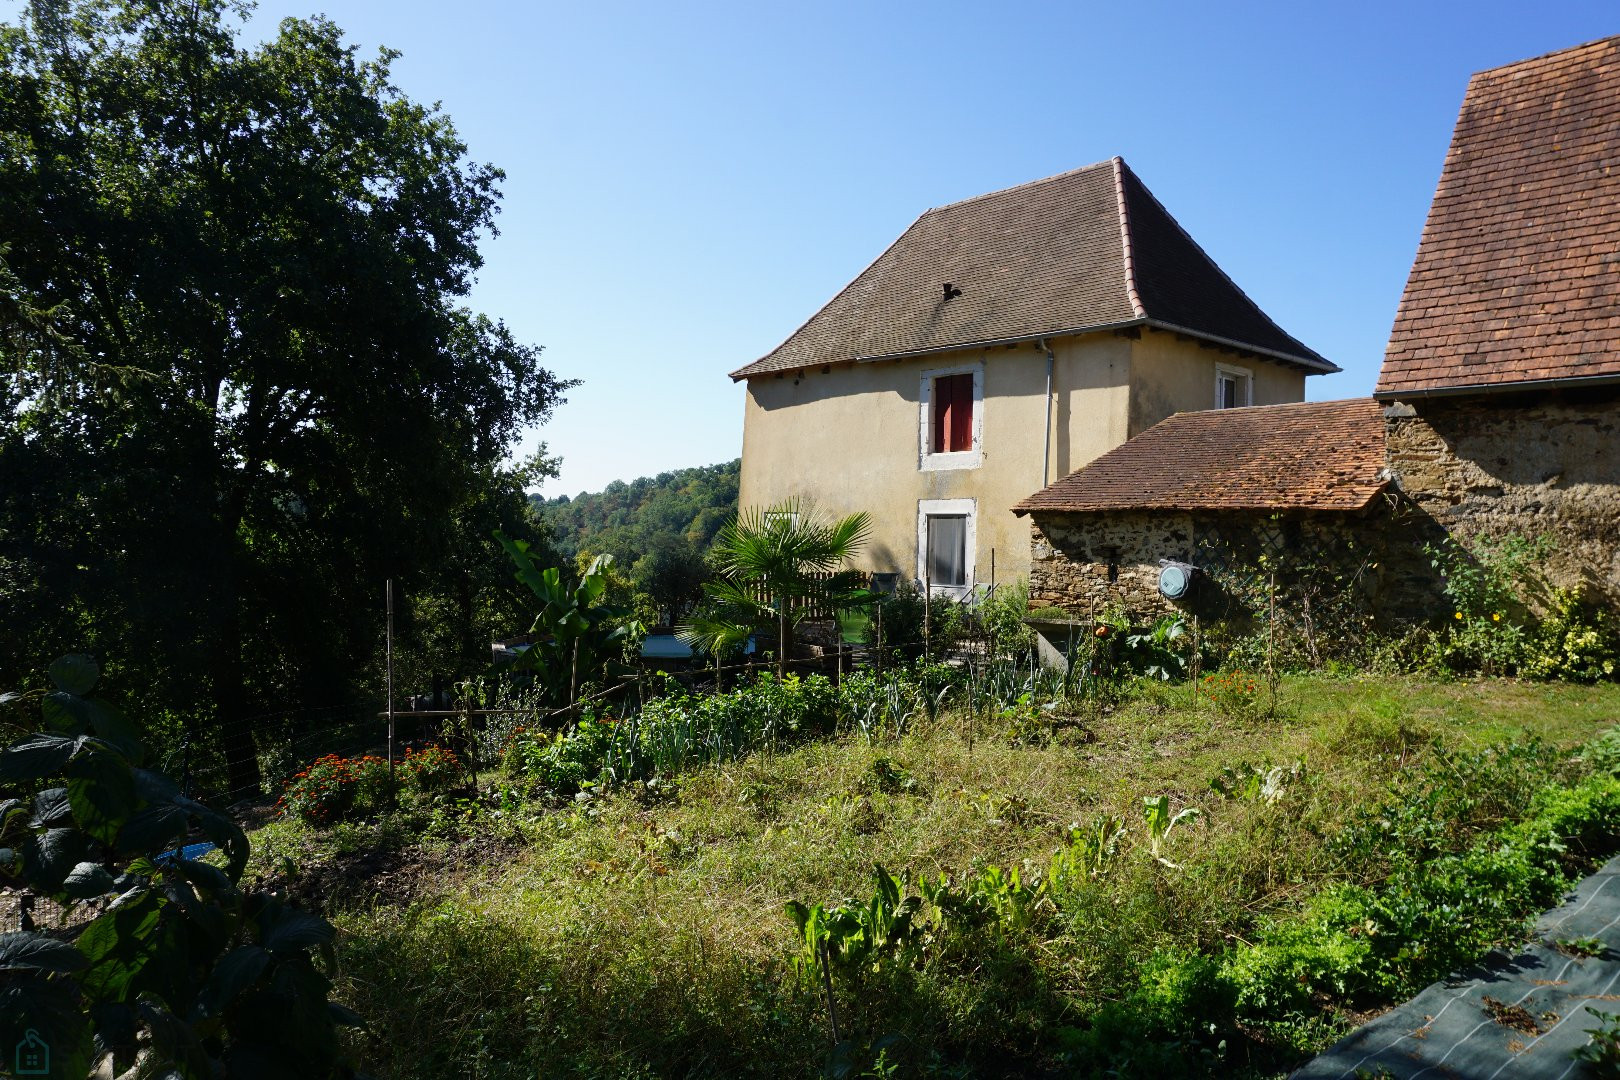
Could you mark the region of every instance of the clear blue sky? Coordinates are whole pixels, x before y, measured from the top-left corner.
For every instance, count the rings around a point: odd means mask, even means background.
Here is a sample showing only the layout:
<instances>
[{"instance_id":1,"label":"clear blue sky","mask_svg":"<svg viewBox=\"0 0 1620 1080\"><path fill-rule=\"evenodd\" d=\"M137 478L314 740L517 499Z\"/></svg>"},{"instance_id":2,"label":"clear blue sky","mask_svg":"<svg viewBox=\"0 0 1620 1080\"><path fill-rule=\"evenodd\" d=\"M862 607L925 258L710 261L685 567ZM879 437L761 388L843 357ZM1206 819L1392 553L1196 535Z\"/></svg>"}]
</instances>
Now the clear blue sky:
<instances>
[{"instance_id":1,"label":"clear blue sky","mask_svg":"<svg viewBox=\"0 0 1620 1080\"><path fill-rule=\"evenodd\" d=\"M263 0L250 32L260 35L280 17L325 11L367 53L382 44L402 51L395 81L416 100L441 102L476 157L508 171L499 237L490 240L473 304L541 346L556 373L585 380L537 438L564 460L546 495L601 489L607 482L738 456L744 396L725 374L771 349L857 273L926 208L1120 155L1223 268L1284 327L1346 370L1309 381L1314 400L1369 393L1470 72L1620 32L1620 5L1607 2L1366 2L1353 4L1113 3L498 3L479 0Z\"/></svg>"}]
</instances>

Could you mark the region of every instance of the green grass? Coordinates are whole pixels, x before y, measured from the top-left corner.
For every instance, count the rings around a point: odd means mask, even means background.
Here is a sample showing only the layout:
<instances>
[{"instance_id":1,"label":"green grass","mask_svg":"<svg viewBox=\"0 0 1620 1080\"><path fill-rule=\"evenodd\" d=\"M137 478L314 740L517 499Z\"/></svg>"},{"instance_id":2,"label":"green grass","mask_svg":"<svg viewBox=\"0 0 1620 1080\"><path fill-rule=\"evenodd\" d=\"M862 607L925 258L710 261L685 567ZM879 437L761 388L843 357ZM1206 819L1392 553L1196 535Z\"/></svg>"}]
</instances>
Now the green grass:
<instances>
[{"instance_id":1,"label":"green grass","mask_svg":"<svg viewBox=\"0 0 1620 1080\"><path fill-rule=\"evenodd\" d=\"M682 776L672 798L620 794L479 826L510 840L482 854L476 845L429 844L428 870L409 901L366 902L363 888L339 896L343 998L374 1022L373 1071L388 1076L817 1076L830 1059L826 1008L817 985L802 983L789 964L797 943L784 904L870 895L872 863L915 876L962 875L982 865L1044 867L1073 824L1119 813L1130 828L1115 870L1027 931L982 933L971 949L939 950L919 966L839 985L839 1014L858 1042L895 1035L885 1060L903 1065L902 1075L1027 1075L1053 1069L1054 1051L1106 1002L1123 1000L1140 986L1138 968L1159 950L1215 950L1247 939L1330 883L1355 874L1323 841L1431 757L1436 740L1459 750L1531 735L1572 747L1613 724L1620 686L1304 679L1285 680L1277 718L1239 722L1193 706L1189 688L1155 686L1051 746L1011 745L993 722L948 714L935 727L883 745L840 736ZM1225 765L1304 760L1307 779L1275 806L1219 799L1207 784ZM313 835L280 823L256 834L257 857L265 867L365 850L370 826ZM1141 798L1162 794L1205 815L1167 840L1173 870L1147 857ZM1343 1019L1302 1018L1303 1035L1250 1049L1243 1066L1259 1076L1285 1072L1299 1046L1331 1040ZM371 840L398 848L404 841L397 819ZM873 1052L856 1045L849 1054L869 1065Z\"/></svg>"}]
</instances>

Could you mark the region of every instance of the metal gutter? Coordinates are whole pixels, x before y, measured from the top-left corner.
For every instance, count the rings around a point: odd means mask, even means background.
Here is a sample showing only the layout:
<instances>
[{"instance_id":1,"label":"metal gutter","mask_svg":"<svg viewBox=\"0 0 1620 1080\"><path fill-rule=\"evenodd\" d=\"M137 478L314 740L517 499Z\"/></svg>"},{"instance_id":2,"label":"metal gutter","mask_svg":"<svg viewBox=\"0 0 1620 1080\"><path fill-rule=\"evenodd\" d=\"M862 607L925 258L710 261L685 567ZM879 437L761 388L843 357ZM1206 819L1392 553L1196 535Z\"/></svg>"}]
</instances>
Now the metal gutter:
<instances>
[{"instance_id":1,"label":"metal gutter","mask_svg":"<svg viewBox=\"0 0 1620 1080\"><path fill-rule=\"evenodd\" d=\"M1038 344L1045 352L1047 360L1045 400L1045 420L1043 453L1042 486L1043 490L1050 482L1050 456L1052 425L1053 401L1052 393L1055 361L1053 353L1047 340L1043 337Z\"/></svg>"}]
</instances>

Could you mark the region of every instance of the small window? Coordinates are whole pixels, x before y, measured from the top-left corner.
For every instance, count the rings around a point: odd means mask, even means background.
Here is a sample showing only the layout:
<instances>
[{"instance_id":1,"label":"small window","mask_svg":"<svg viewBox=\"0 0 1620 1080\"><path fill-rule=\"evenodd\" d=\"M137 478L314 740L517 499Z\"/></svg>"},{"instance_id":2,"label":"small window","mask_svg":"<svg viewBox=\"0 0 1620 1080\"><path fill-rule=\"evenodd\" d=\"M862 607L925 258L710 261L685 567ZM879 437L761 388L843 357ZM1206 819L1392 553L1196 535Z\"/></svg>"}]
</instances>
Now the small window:
<instances>
[{"instance_id":1,"label":"small window","mask_svg":"<svg viewBox=\"0 0 1620 1080\"><path fill-rule=\"evenodd\" d=\"M1246 369L1225 365L1217 365L1216 378L1216 396L1215 407L1219 409L1246 407L1252 404L1252 374Z\"/></svg>"},{"instance_id":2,"label":"small window","mask_svg":"<svg viewBox=\"0 0 1620 1080\"><path fill-rule=\"evenodd\" d=\"M971 372L935 377L931 394L933 453L950 453L971 451L973 447L973 377Z\"/></svg>"},{"instance_id":3,"label":"small window","mask_svg":"<svg viewBox=\"0 0 1620 1080\"><path fill-rule=\"evenodd\" d=\"M982 365L974 364L969 366L921 371L920 394L920 415L919 468L926 471L978 468L982 461L983 385Z\"/></svg>"},{"instance_id":4,"label":"small window","mask_svg":"<svg viewBox=\"0 0 1620 1080\"><path fill-rule=\"evenodd\" d=\"M967 515L930 515L927 519L927 565L929 582L933 587L960 588L967 584L966 553Z\"/></svg>"},{"instance_id":5,"label":"small window","mask_svg":"<svg viewBox=\"0 0 1620 1080\"><path fill-rule=\"evenodd\" d=\"M976 500L971 499L920 500L918 506L917 561L917 583L920 588L925 584L936 594L960 598L974 585Z\"/></svg>"}]
</instances>

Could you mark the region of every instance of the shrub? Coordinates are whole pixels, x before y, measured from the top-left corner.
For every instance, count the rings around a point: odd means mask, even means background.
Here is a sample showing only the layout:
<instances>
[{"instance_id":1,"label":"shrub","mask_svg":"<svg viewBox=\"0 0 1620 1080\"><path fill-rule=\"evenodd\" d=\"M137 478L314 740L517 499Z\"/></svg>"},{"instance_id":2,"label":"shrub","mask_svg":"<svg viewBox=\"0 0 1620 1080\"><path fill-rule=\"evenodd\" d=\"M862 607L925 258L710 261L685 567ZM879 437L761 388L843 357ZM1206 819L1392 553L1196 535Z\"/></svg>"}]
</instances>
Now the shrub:
<instances>
[{"instance_id":1,"label":"shrub","mask_svg":"<svg viewBox=\"0 0 1620 1080\"><path fill-rule=\"evenodd\" d=\"M1453 612L1453 621L1446 636L1436 643L1439 665L1443 670L1458 673L1476 672L1489 676L1511 675L1518 672L1531 654L1532 634L1516 623L1505 619L1499 611L1487 615L1470 615L1461 610Z\"/></svg>"},{"instance_id":2,"label":"shrub","mask_svg":"<svg viewBox=\"0 0 1620 1080\"><path fill-rule=\"evenodd\" d=\"M356 788L346 760L338 755L325 755L295 774L288 783L277 805L284 814L292 815L309 824L328 825L345 819L354 808Z\"/></svg>"},{"instance_id":3,"label":"shrub","mask_svg":"<svg viewBox=\"0 0 1620 1080\"><path fill-rule=\"evenodd\" d=\"M1587 604L1579 590L1558 589L1553 591L1550 609L1541 623L1533 651L1525 666L1525 673L1533 677L1588 682L1612 677L1616 674L1620 645L1608 613Z\"/></svg>"},{"instance_id":4,"label":"shrub","mask_svg":"<svg viewBox=\"0 0 1620 1080\"><path fill-rule=\"evenodd\" d=\"M401 765L401 771L405 785L422 794L432 794L451 789L462 779L464 772L461 762L451 750L435 745L431 745L419 750L408 750Z\"/></svg>"},{"instance_id":5,"label":"shrub","mask_svg":"<svg viewBox=\"0 0 1620 1080\"><path fill-rule=\"evenodd\" d=\"M387 760L371 754L349 759L331 753L317 759L290 780L276 806L284 814L294 816L308 824L326 826L380 811L388 805L396 784L390 777Z\"/></svg>"},{"instance_id":6,"label":"shrub","mask_svg":"<svg viewBox=\"0 0 1620 1080\"><path fill-rule=\"evenodd\" d=\"M618 736L613 717L597 719L588 709L571 729L555 733L518 729L503 759L503 773L515 779L521 779L531 793L562 799L570 798L597 779Z\"/></svg>"},{"instance_id":7,"label":"shrub","mask_svg":"<svg viewBox=\"0 0 1620 1080\"><path fill-rule=\"evenodd\" d=\"M1237 719L1248 719L1260 713L1262 686L1255 677L1240 671L1207 674L1198 686L1198 696L1222 714Z\"/></svg>"}]
</instances>

